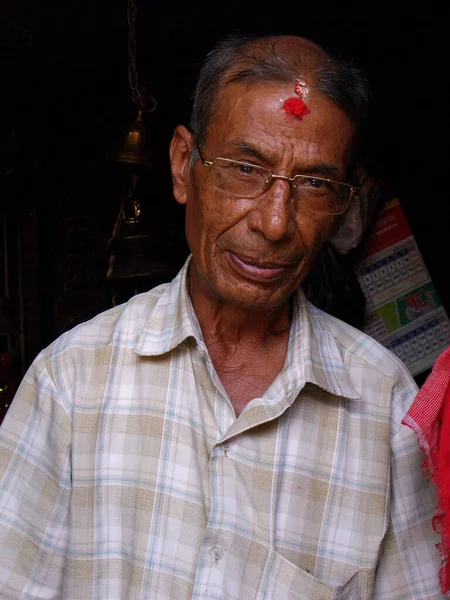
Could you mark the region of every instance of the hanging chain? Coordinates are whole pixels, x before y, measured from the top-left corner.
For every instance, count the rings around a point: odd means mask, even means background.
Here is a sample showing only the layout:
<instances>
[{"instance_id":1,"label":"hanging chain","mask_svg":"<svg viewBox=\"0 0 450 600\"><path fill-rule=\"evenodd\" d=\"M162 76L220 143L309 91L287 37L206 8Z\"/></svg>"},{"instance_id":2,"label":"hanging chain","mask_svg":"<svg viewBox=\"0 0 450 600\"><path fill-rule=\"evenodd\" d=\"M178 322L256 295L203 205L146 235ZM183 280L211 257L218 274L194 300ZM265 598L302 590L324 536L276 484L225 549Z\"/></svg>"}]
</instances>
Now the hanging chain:
<instances>
[{"instance_id":1,"label":"hanging chain","mask_svg":"<svg viewBox=\"0 0 450 600\"><path fill-rule=\"evenodd\" d=\"M136 17L137 11L136 0L128 0L127 17L129 28L128 45L130 61L128 67L128 78L131 91L131 99L142 109L151 112L156 109L156 100L152 97L148 98L153 103L149 109L146 105L148 99L144 98L139 88L139 81L136 63L137 44L136 37Z\"/></svg>"}]
</instances>

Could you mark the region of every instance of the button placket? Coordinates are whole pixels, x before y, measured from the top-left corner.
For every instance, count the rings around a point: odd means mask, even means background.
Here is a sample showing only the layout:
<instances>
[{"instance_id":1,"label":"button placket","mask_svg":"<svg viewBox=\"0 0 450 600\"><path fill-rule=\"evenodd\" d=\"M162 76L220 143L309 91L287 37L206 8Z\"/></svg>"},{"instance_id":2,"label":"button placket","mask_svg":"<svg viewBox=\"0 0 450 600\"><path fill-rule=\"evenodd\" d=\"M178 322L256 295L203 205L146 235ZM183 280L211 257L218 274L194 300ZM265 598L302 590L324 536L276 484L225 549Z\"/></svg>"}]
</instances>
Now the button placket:
<instances>
[{"instance_id":1,"label":"button placket","mask_svg":"<svg viewBox=\"0 0 450 600\"><path fill-rule=\"evenodd\" d=\"M216 565L217 565L219 561L223 556L223 550L220 548L216 546L215 546L211 548L210 553Z\"/></svg>"}]
</instances>

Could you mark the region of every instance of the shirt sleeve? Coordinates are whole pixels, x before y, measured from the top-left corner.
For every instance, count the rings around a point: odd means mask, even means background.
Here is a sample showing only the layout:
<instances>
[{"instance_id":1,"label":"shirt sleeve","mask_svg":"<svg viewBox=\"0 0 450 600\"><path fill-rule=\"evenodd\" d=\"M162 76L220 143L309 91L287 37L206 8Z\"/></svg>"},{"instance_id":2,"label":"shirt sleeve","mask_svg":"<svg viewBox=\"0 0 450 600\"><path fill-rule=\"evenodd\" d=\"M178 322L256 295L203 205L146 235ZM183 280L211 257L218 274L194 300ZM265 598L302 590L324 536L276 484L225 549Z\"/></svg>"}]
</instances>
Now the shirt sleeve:
<instances>
[{"instance_id":1,"label":"shirt sleeve","mask_svg":"<svg viewBox=\"0 0 450 600\"><path fill-rule=\"evenodd\" d=\"M439 566L438 552L436 546L439 541L438 536L433 532L431 521L436 505L434 489L430 481L425 478L422 469L423 460L415 434L411 429L401 424L401 420L411 404L417 390L412 378L406 377L395 387L392 416L390 497L390 520L384 542L376 576L373 600L432 600L445 598L440 591L438 574Z\"/></svg>"},{"instance_id":2,"label":"shirt sleeve","mask_svg":"<svg viewBox=\"0 0 450 600\"><path fill-rule=\"evenodd\" d=\"M7 600L28 598L39 599L62 598L63 572L67 548L69 508L71 484L70 461L71 421L58 397L57 391L40 354L26 373L2 424L0 433L0 598Z\"/></svg>"}]
</instances>

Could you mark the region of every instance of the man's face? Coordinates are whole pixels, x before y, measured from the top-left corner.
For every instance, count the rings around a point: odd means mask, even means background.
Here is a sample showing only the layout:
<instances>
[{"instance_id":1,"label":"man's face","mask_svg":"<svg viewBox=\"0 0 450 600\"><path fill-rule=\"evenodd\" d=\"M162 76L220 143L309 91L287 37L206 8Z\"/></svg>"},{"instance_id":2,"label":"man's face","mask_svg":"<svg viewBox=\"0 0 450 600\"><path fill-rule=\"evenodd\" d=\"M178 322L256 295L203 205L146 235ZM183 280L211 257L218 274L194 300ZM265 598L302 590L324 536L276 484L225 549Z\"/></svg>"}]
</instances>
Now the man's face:
<instances>
[{"instance_id":1,"label":"man's face","mask_svg":"<svg viewBox=\"0 0 450 600\"><path fill-rule=\"evenodd\" d=\"M186 235L192 254L191 284L216 298L245 308L272 309L285 303L307 274L318 252L330 233L337 217L307 212L293 204L289 182L274 179L270 188L257 199L229 197L211 185L210 167L204 166L199 158L192 169L185 164L182 196L175 184L174 189L177 200L186 204ZM291 177L297 174L323 175L338 181L345 181L354 128L343 112L327 99L311 91L306 102L311 112L301 120L282 109L284 99L294 96L294 83L258 85L248 88L238 85L230 86L223 92L201 151L206 160L221 157L244 161L270 168L275 173Z\"/></svg>"}]
</instances>

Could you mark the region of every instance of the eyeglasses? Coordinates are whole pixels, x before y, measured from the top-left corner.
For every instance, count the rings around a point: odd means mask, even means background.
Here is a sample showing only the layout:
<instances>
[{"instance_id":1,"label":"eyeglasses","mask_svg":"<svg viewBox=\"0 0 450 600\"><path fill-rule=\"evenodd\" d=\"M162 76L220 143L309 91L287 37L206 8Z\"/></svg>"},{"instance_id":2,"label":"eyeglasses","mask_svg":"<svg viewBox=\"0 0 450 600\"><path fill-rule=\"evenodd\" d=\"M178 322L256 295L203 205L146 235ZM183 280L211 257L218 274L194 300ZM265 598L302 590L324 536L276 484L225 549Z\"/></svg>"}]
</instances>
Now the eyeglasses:
<instances>
[{"instance_id":1,"label":"eyeglasses","mask_svg":"<svg viewBox=\"0 0 450 600\"><path fill-rule=\"evenodd\" d=\"M297 175L290 177L276 174L270 169L242 161L218 157L209 162L204 158L198 146L197 148L203 165L210 168L210 183L217 190L231 197L250 199L256 199L267 191L275 179L281 179L289 182L291 187L291 195L299 209L317 213L336 215L344 213L354 195L360 190L348 183L334 181L326 178L308 175Z\"/></svg>"}]
</instances>

